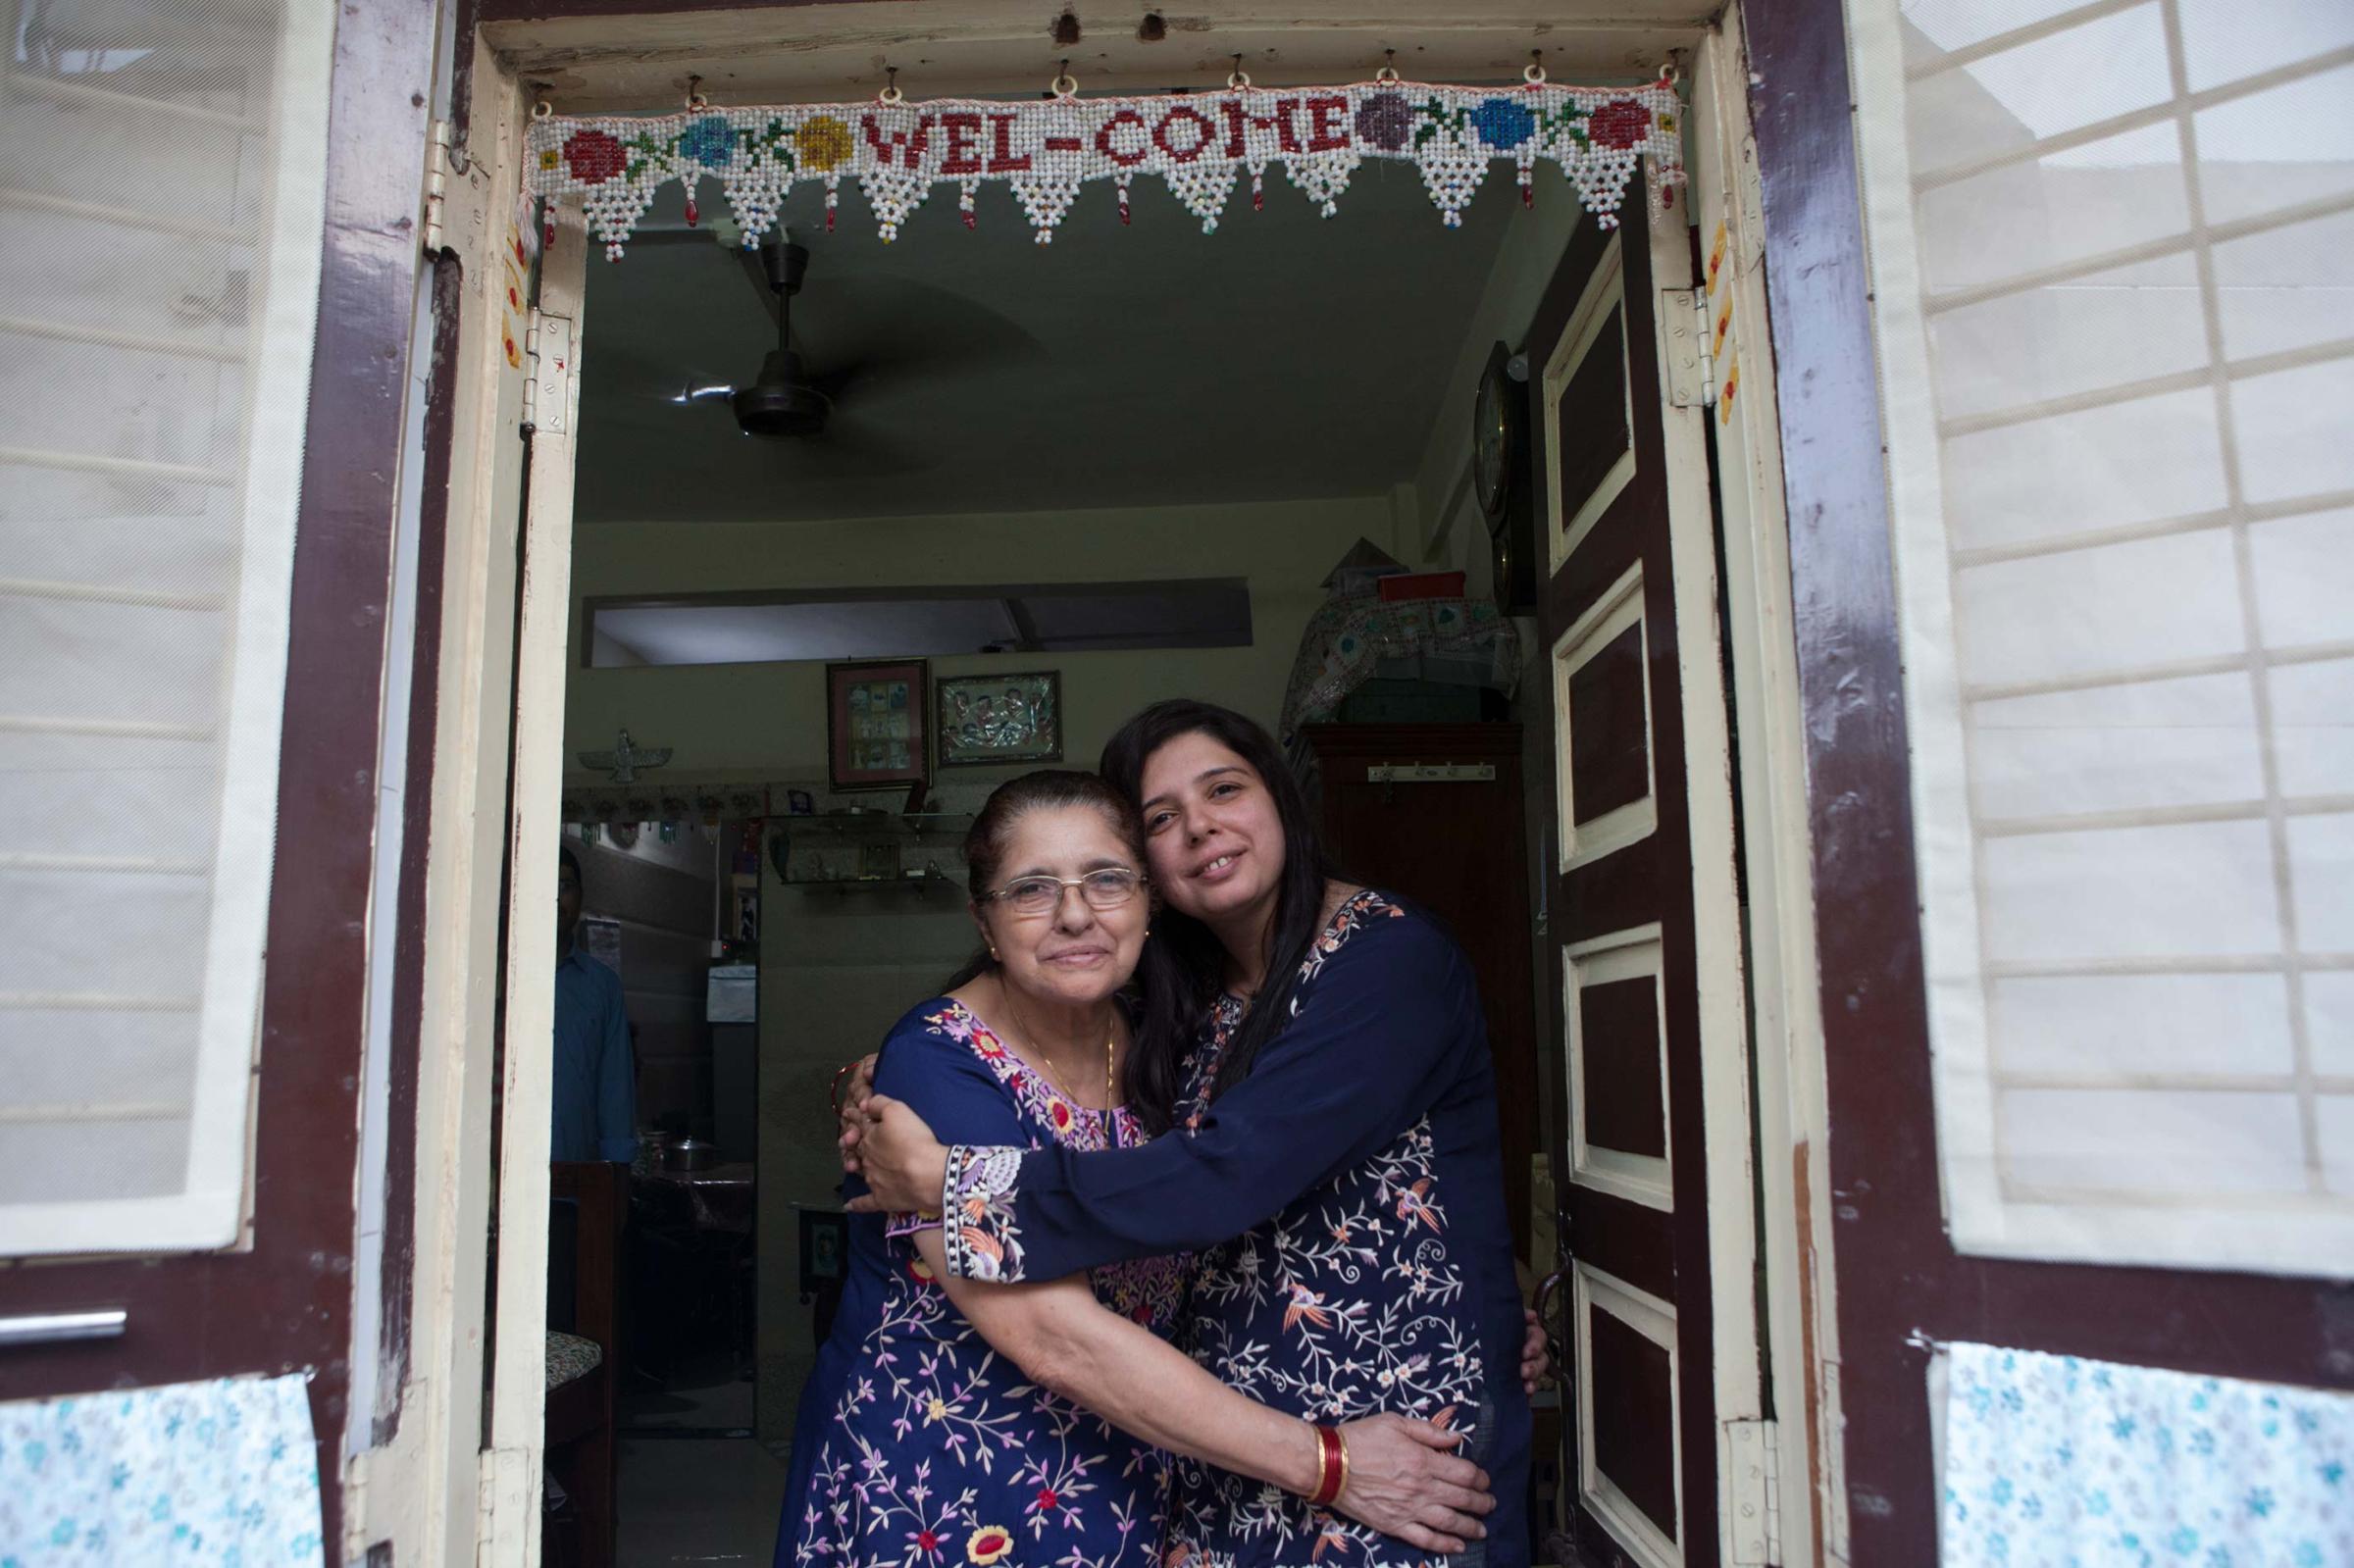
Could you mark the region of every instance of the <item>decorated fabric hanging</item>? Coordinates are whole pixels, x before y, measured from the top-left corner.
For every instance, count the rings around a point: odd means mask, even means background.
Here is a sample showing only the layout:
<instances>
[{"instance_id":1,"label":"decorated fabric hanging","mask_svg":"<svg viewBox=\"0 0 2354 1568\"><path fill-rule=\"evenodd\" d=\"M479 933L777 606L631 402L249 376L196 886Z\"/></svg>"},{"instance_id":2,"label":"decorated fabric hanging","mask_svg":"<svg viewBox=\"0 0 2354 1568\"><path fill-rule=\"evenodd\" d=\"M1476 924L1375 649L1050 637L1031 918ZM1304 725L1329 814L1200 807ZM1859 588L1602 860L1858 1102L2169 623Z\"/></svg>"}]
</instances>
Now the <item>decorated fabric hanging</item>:
<instances>
[{"instance_id":1,"label":"decorated fabric hanging","mask_svg":"<svg viewBox=\"0 0 2354 1568\"><path fill-rule=\"evenodd\" d=\"M1380 80L1347 86L1255 88L1246 79L1212 94L1081 99L1069 90L1033 104L955 99L909 103L891 91L869 104L692 109L659 118L539 116L530 129L532 189L548 198L579 201L615 260L657 190L674 179L687 185L689 221L694 222L697 181L718 180L750 246L769 228L795 183L822 183L829 228L845 177L862 186L887 242L938 184L953 184L965 226L976 225L976 195L984 182L1007 185L1046 244L1088 181L1112 181L1122 223L1130 221L1130 186L1139 176L1156 177L1212 232L1237 185L1248 177L1254 208L1263 202L1263 175L1274 163L1329 218L1357 169L1369 158L1412 163L1448 227L1456 227L1493 163L1510 164L1524 202L1533 201L1536 166L1556 164L1602 226L1612 227L1638 159L1648 157L1663 183L1681 180L1680 107L1671 79L1630 89L1555 86L1535 73L1524 85L1497 89Z\"/></svg>"}]
</instances>

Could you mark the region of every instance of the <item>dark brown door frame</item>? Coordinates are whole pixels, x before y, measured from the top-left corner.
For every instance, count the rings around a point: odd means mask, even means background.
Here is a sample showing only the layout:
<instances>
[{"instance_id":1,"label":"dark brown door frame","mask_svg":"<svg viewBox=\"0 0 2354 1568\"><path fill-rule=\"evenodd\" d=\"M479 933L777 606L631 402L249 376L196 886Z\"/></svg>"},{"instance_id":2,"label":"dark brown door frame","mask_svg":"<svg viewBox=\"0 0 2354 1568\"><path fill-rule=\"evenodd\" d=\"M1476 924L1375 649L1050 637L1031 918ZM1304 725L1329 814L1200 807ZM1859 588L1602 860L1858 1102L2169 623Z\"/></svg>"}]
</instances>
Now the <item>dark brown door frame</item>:
<instances>
[{"instance_id":1,"label":"dark brown door frame","mask_svg":"<svg viewBox=\"0 0 2354 1568\"><path fill-rule=\"evenodd\" d=\"M1978 1339L2214 1373L2354 1388L2354 1288L2317 1281L1960 1258L1942 1230L1912 847L1907 741L1844 34L1839 0L1750 0L1746 7L1790 534L1827 1070L1851 1561L1933 1561L1936 1510L1921 1336ZM256 1249L250 1254L11 1271L7 1294L30 1306L129 1305L132 1337L46 1363L72 1373L34 1383L0 1361L0 1394L20 1396L107 1384L126 1371L142 1382L312 1363L331 1542L334 1541L352 1224L347 1185L314 1178L352 1165L381 637L409 322L416 171L393 153L423 147L434 40L431 4L406 0L343 14L336 46L329 233L300 533L259 1115ZM481 19L642 12L647 0L479 0ZM694 9L740 9L741 0L702 0ZM412 748L412 785L431 765Z\"/></svg>"},{"instance_id":2,"label":"dark brown door frame","mask_svg":"<svg viewBox=\"0 0 2354 1568\"><path fill-rule=\"evenodd\" d=\"M293 568L290 634L257 1087L252 1248L209 1254L26 1264L0 1271L10 1311L123 1306L128 1313L124 1338L0 1354L0 1398L40 1397L101 1389L309 1368L329 1557L340 1562L340 1480L350 1351L354 1201L384 647L419 248L417 226L436 28L434 0L387 0L339 8L333 58L320 300Z\"/></svg>"},{"instance_id":3,"label":"dark brown door frame","mask_svg":"<svg viewBox=\"0 0 2354 1568\"><path fill-rule=\"evenodd\" d=\"M1942 1223L1892 556L1843 20L1839 0L1747 0L1752 113L1763 178L1766 266L1788 513L1827 1076L1837 1301L1851 1561L1869 1564L1933 1562L1937 1513L1922 1340L1987 1341L2216 1375L2354 1389L2354 1286L2316 1279L2025 1262L1957 1255Z\"/></svg>"}]
</instances>

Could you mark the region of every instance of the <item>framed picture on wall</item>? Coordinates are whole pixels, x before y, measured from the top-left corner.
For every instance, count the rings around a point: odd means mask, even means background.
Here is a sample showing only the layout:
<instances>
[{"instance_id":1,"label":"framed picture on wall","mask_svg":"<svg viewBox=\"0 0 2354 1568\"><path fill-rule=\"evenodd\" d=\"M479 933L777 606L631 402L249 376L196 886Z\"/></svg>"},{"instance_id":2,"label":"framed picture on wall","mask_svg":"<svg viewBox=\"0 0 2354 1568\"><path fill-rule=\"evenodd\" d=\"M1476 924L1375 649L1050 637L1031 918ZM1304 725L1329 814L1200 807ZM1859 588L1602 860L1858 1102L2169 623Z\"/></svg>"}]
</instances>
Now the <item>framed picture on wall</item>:
<instances>
[{"instance_id":1,"label":"framed picture on wall","mask_svg":"<svg viewBox=\"0 0 2354 1568\"><path fill-rule=\"evenodd\" d=\"M826 666L830 786L837 791L894 788L930 782L929 695L926 664L923 660L833 664Z\"/></svg>"},{"instance_id":2,"label":"framed picture on wall","mask_svg":"<svg viewBox=\"0 0 2354 1568\"><path fill-rule=\"evenodd\" d=\"M845 1279L848 1248L848 1216L842 1212L818 1210L795 1205L798 1216L798 1247L801 1290L812 1292L821 1285Z\"/></svg>"},{"instance_id":3,"label":"framed picture on wall","mask_svg":"<svg viewBox=\"0 0 2354 1568\"><path fill-rule=\"evenodd\" d=\"M939 758L942 768L1058 761L1062 759L1059 672L1050 671L943 679L935 688Z\"/></svg>"}]
</instances>

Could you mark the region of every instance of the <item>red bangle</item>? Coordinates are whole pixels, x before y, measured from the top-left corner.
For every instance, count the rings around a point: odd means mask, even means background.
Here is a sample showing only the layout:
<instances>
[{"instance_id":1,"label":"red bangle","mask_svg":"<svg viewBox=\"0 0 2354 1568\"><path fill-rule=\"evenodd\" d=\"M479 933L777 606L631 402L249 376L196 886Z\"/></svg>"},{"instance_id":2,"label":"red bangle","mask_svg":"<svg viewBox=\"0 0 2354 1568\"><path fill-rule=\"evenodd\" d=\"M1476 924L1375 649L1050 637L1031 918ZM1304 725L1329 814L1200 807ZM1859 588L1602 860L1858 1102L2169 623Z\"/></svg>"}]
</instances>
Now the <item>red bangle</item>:
<instances>
[{"instance_id":1,"label":"red bangle","mask_svg":"<svg viewBox=\"0 0 2354 1568\"><path fill-rule=\"evenodd\" d=\"M841 1092L844 1076L853 1073L859 1065L858 1060L838 1068L833 1078L831 1088L831 1100L834 1113L839 1121L842 1114Z\"/></svg>"},{"instance_id":2,"label":"red bangle","mask_svg":"<svg viewBox=\"0 0 2354 1568\"><path fill-rule=\"evenodd\" d=\"M1344 1485L1346 1473L1345 1449L1338 1429L1319 1425L1316 1430L1319 1446L1320 1480L1316 1491L1308 1499L1314 1507L1327 1507L1337 1501Z\"/></svg>"}]
</instances>

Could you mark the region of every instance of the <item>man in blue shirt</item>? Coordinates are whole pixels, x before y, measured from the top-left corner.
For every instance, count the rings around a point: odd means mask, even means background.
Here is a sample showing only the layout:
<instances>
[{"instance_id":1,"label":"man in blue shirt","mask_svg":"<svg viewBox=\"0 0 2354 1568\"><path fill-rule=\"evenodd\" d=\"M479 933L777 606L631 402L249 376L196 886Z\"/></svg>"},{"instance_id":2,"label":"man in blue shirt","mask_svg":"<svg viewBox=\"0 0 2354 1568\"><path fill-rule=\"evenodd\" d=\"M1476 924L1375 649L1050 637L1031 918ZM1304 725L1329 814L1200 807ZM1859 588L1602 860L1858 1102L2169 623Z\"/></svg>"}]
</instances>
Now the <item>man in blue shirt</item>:
<instances>
[{"instance_id":1,"label":"man in blue shirt","mask_svg":"<svg viewBox=\"0 0 2354 1568\"><path fill-rule=\"evenodd\" d=\"M581 864L571 847L560 847L558 905L559 957L555 986L551 1161L630 1163L637 1149L634 1061L620 977L574 944L584 896Z\"/></svg>"}]
</instances>

